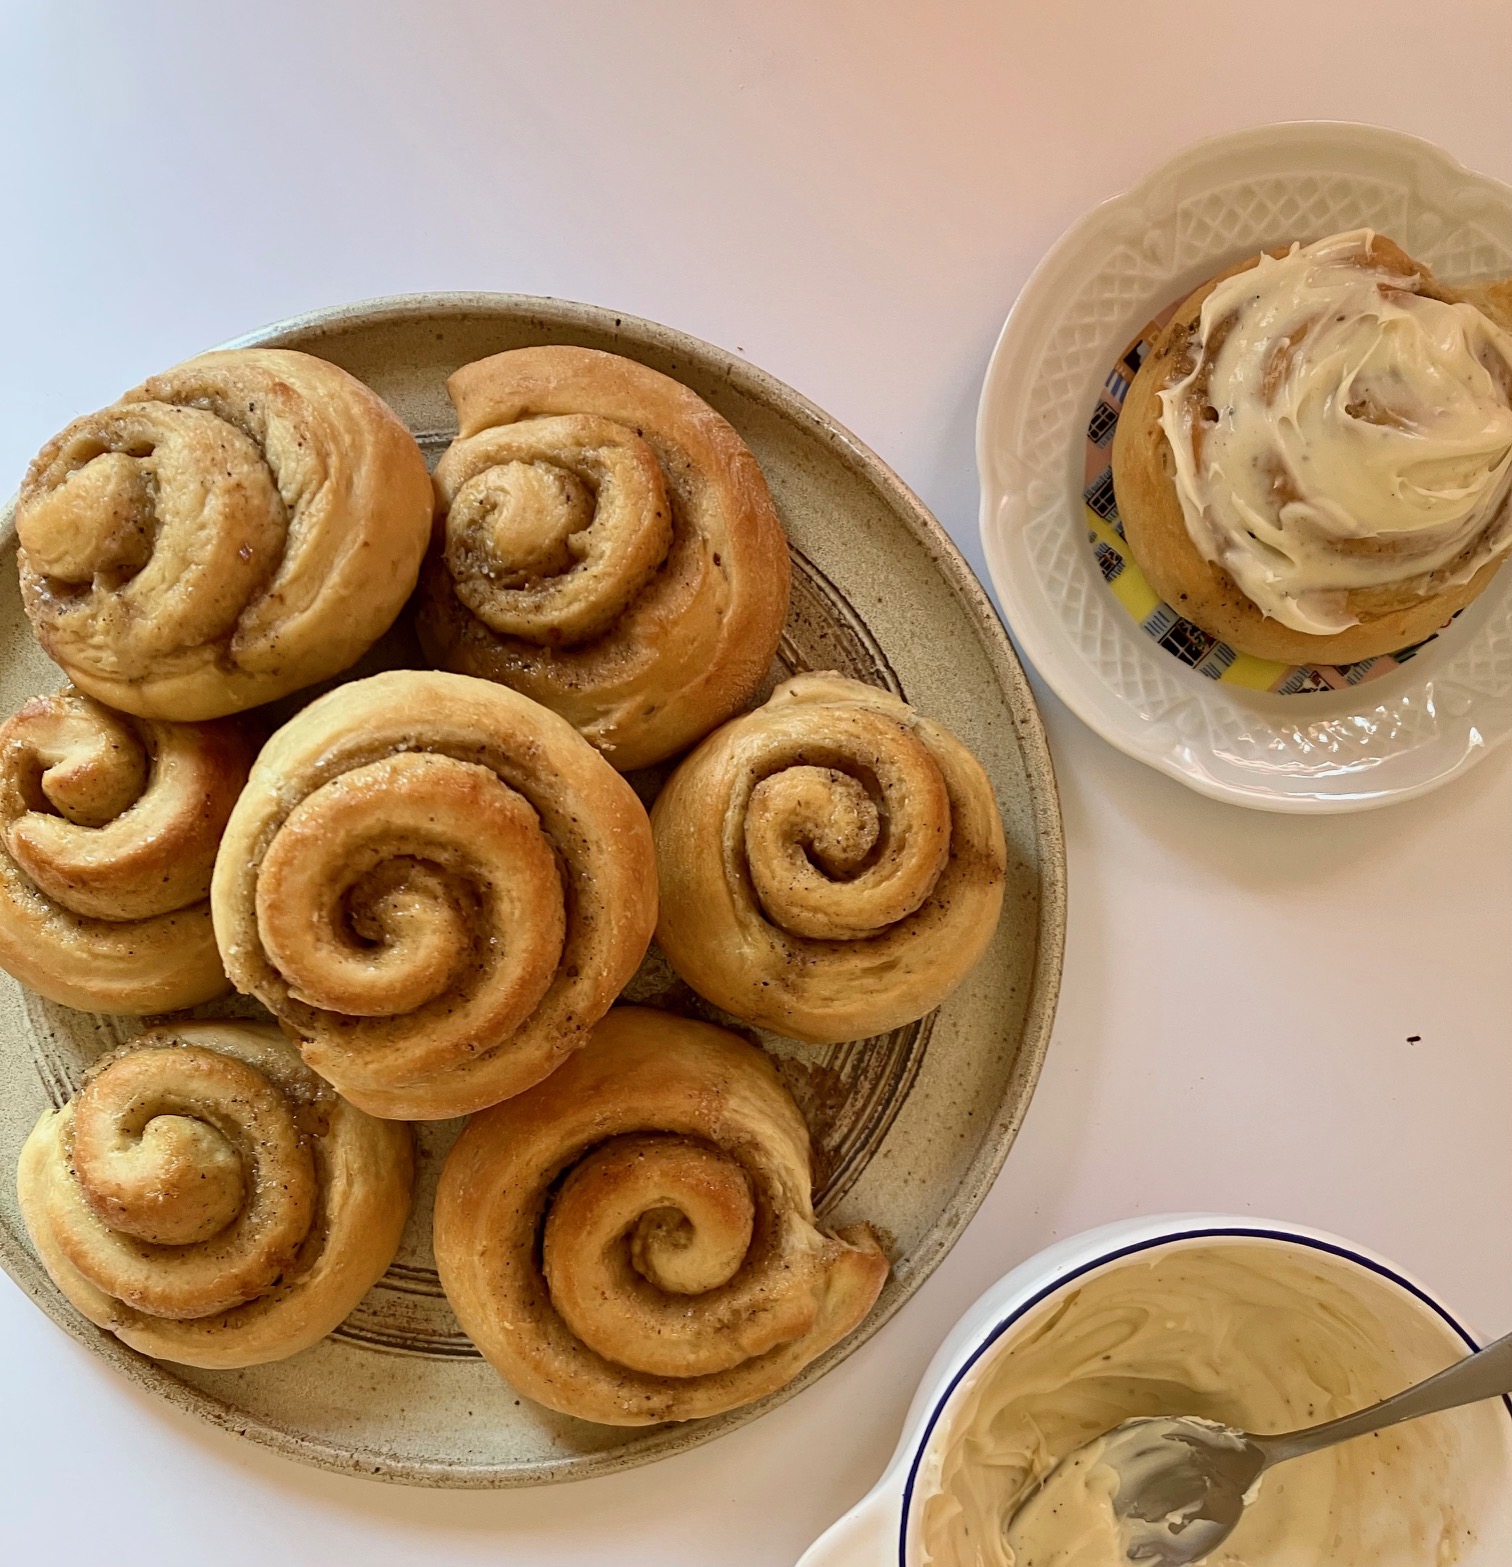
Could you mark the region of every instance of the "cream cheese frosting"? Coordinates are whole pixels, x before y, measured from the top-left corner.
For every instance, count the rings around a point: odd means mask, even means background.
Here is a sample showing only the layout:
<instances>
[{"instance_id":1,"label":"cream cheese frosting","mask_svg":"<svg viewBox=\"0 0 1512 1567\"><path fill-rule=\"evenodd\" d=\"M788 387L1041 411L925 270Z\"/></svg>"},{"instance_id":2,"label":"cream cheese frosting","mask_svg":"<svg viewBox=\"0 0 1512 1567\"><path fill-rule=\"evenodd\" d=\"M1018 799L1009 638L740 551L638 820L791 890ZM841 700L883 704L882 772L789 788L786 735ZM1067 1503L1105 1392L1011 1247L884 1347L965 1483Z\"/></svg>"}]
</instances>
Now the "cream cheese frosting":
<instances>
[{"instance_id":1,"label":"cream cheese frosting","mask_svg":"<svg viewBox=\"0 0 1512 1567\"><path fill-rule=\"evenodd\" d=\"M1010 1559L1016 1562L1054 1561L1061 1567L1100 1567L1127 1559L1129 1537L1113 1509L1119 1475L1103 1461L1105 1441L1100 1438L1071 1454L1050 1473L1041 1489L1030 1495L1006 1526L1005 1539Z\"/></svg>"},{"instance_id":2,"label":"cream cheese frosting","mask_svg":"<svg viewBox=\"0 0 1512 1567\"><path fill-rule=\"evenodd\" d=\"M1127 1567L1121 1526L1112 1511L1112 1473L1094 1448L1061 1475L1048 1506L1015 1519L1019 1506L1062 1459L1131 1417L1190 1414L1244 1430L1275 1432L1303 1427L1358 1409L1448 1364L1463 1352L1448 1328L1394 1285L1326 1252L1264 1239L1184 1241L1119 1262L1052 1297L996 1345L957 1396L921 1464L911 1531L913 1567ZM1233 1535L1209 1557L1209 1567L1447 1567L1461 1560L1505 1482L1508 1445L1503 1408L1487 1403L1414 1422L1271 1470Z\"/></svg>"},{"instance_id":3,"label":"cream cheese frosting","mask_svg":"<svg viewBox=\"0 0 1512 1567\"><path fill-rule=\"evenodd\" d=\"M1116 1510L1115 1501L1126 1483L1137 1493L1166 1473L1173 1447L1191 1427L1204 1427L1205 1441L1243 1450L1244 1437L1225 1426L1188 1416L1135 1419L1069 1454L1020 1505L1006 1526L1005 1537L1014 1563L1053 1563L1057 1567L1105 1567L1109 1563L1160 1559L1160 1546L1167 1528L1185 1524L1198 1509L1193 1505L1150 1523ZM1260 1494L1258 1479L1243 1496L1247 1506Z\"/></svg>"},{"instance_id":4,"label":"cream cheese frosting","mask_svg":"<svg viewBox=\"0 0 1512 1567\"><path fill-rule=\"evenodd\" d=\"M1188 533L1204 559L1223 568L1263 613L1300 632L1329 636L1358 623L1345 598L1351 590L1401 586L1443 572L1424 588L1432 593L1465 581L1512 545L1512 339L1470 303L1449 303L1412 290L1416 281L1371 260L1372 232L1363 229L1292 248L1220 282L1201 306L1192 371L1161 394L1161 423L1175 459L1175 483Z\"/></svg>"}]
</instances>

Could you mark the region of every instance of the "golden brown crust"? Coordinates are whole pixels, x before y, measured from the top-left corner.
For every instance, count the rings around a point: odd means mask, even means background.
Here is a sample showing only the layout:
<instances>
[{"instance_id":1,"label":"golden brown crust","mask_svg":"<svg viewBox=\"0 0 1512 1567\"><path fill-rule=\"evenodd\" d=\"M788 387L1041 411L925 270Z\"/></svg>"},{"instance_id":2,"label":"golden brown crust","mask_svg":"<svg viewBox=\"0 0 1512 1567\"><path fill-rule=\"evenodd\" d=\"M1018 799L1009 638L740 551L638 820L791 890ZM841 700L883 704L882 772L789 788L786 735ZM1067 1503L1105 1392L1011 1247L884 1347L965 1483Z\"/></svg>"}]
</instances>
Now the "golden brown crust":
<instances>
[{"instance_id":1,"label":"golden brown crust","mask_svg":"<svg viewBox=\"0 0 1512 1567\"><path fill-rule=\"evenodd\" d=\"M1113 440L1112 470L1119 515L1130 551L1156 593L1186 619L1241 652L1289 665L1344 665L1389 653L1425 640L1483 591L1497 571L1500 559L1489 561L1467 583L1448 584L1453 568L1391 586L1352 590L1346 597L1348 610L1360 623L1331 636L1310 635L1263 614L1222 567L1205 561L1189 535L1175 483L1174 461L1162 422L1160 395L1190 372L1197 350L1193 339L1203 304L1219 283L1258 264L1258 255L1214 275L1182 303L1146 357L1127 394ZM1482 289L1480 299L1445 287L1390 240L1374 235L1367 260L1417 282L1414 291L1449 302L1467 298L1498 320L1499 299ZM1285 256L1285 246L1267 254Z\"/></svg>"},{"instance_id":2,"label":"golden brown crust","mask_svg":"<svg viewBox=\"0 0 1512 1567\"><path fill-rule=\"evenodd\" d=\"M215 926L227 972L240 990L257 996L300 1043L307 1062L361 1107L379 1116L436 1119L468 1113L529 1088L579 1045L634 972L650 939L657 909L654 854L646 813L628 784L561 718L505 687L445 672L396 671L340 686L305 709L266 744L228 825L211 888Z\"/></svg>"},{"instance_id":3,"label":"golden brown crust","mask_svg":"<svg viewBox=\"0 0 1512 1567\"><path fill-rule=\"evenodd\" d=\"M211 925L208 895L217 844L251 766L252 745L233 721L181 725L120 715L73 691L31 699L0 728L0 965L23 983L55 1001L88 1010L142 1014L191 1006L228 990Z\"/></svg>"},{"instance_id":4,"label":"golden brown crust","mask_svg":"<svg viewBox=\"0 0 1512 1567\"><path fill-rule=\"evenodd\" d=\"M322 1084L275 1029L246 1024L204 1023L150 1031L95 1065L83 1089L62 1110L45 1112L22 1149L17 1181L22 1213L39 1256L58 1287L85 1316L143 1354L200 1367L229 1368L283 1359L313 1344L340 1323L387 1267L397 1250L410 1204L414 1159L409 1128L367 1117Z\"/></svg>"},{"instance_id":5,"label":"golden brown crust","mask_svg":"<svg viewBox=\"0 0 1512 1567\"><path fill-rule=\"evenodd\" d=\"M641 1008L616 1008L594 1029L591 1041L555 1075L527 1093L474 1118L448 1158L438 1188L434 1243L443 1285L462 1325L501 1375L518 1391L561 1412L612 1425L636 1425L709 1416L773 1393L857 1325L871 1308L888 1272L886 1257L865 1225L832 1237L816 1228L811 1202L809 1137L800 1114L763 1053L722 1029Z\"/></svg>"},{"instance_id":6,"label":"golden brown crust","mask_svg":"<svg viewBox=\"0 0 1512 1567\"><path fill-rule=\"evenodd\" d=\"M412 590L429 535L431 492L423 458L410 433L379 397L336 365L289 349L244 349L209 353L152 378L110 407L77 420L39 452L22 485L17 508L22 599L39 641L81 689L116 708L149 717L192 720L228 715L347 669L390 624Z\"/></svg>"},{"instance_id":7,"label":"golden brown crust","mask_svg":"<svg viewBox=\"0 0 1512 1567\"><path fill-rule=\"evenodd\" d=\"M657 939L673 966L697 992L735 1016L816 1045L878 1034L916 1019L940 1004L977 963L996 929L1004 887L1006 849L993 790L980 765L956 738L885 692L835 675L801 675L781 685L766 705L726 724L683 761L652 808L662 894Z\"/></svg>"},{"instance_id":8,"label":"golden brown crust","mask_svg":"<svg viewBox=\"0 0 1512 1567\"><path fill-rule=\"evenodd\" d=\"M1451 302L1459 300L1473 305L1504 331L1512 332L1512 278L1462 285L1454 289L1448 289L1434 282L1427 290L1431 295Z\"/></svg>"},{"instance_id":9,"label":"golden brown crust","mask_svg":"<svg viewBox=\"0 0 1512 1567\"><path fill-rule=\"evenodd\" d=\"M589 349L552 346L509 351L462 367L448 381L461 432L437 468L437 534L422 580L418 626L423 647L438 666L507 684L563 715L622 772L681 751L747 703L765 677L786 617L790 567L785 538L759 465L731 426L688 387L632 360Z\"/></svg>"}]
</instances>

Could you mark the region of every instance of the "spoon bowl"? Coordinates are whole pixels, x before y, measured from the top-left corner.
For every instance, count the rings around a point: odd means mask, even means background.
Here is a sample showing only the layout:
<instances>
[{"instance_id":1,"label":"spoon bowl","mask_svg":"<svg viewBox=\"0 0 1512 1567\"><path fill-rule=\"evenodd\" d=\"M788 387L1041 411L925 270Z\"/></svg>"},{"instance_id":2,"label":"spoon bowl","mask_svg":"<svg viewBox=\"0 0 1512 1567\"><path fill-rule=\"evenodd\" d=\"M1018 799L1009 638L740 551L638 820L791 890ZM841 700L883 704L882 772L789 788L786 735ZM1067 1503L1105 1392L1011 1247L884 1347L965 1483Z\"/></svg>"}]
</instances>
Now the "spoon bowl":
<instances>
[{"instance_id":1,"label":"spoon bowl","mask_svg":"<svg viewBox=\"0 0 1512 1567\"><path fill-rule=\"evenodd\" d=\"M1111 1554L1133 1564L1179 1567L1201 1562L1229 1537L1258 1493L1261 1476L1270 1467L1406 1421L1512 1393L1512 1335L1508 1335L1403 1391L1366 1408L1310 1428L1274 1436L1258 1436L1194 1415L1131 1418L1062 1458L1015 1510L1005 1532L1016 1561L1059 1559L1058 1542L1068 1530L1099 1536Z\"/></svg>"},{"instance_id":2,"label":"spoon bowl","mask_svg":"<svg viewBox=\"0 0 1512 1567\"><path fill-rule=\"evenodd\" d=\"M1005 1535L1018 1560L1033 1562L1053 1553L1039 1544L1064 1530L1067 1519L1084 1518L1089 1532L1101 1529L1109 1546L1130 1562L1160 1567L1186 1567L1207 1557L1237 1526L1267 1460L1264 1450L1239 1430L1193 1416L1157 1417L1132 1418L1059 1461L1014 1513Z\"/></svg>"}]
</instances>

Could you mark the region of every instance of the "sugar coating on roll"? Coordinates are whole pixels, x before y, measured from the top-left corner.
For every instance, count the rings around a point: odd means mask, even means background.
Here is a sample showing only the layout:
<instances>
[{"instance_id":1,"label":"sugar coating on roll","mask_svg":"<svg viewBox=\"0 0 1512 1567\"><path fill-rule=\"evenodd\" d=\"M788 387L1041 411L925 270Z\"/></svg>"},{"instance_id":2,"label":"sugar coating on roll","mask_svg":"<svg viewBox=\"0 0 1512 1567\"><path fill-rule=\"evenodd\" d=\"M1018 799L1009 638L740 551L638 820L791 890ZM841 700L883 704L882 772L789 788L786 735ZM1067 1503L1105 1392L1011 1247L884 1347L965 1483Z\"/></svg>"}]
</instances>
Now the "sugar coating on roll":
<instances>
[{"instance_id":1,"label":"sugar coating on roll","mask_svg":"<svg viewBox=\"0 0 1512 1567\"><path fill-rule=\"evenodd\" d=\"M431 490L423 455L399 419L375 393L332 363L285 348L211 352L152 378L109 407L77 420L45 446L26 473L16 508L23 605L41 644L81 689L116 708L148 717L193 720L229 715L345 670L388 628L413 589L430 532Z\"/></svg>"},{"instance_id":2,"label":"sugar coating on roll","mask_svg":"<svg viewBox=\"0 0 1512 1567\"><path fill-rule=\"evenodd\" d=\"M193 1006L229 989L214 938L208 896L218 842L252 763L252 745L233 720L186 725L121 715L72 690L31 699L0 728L0 967L48 998L85 1010L142 1014Z\"/></svg>"},{"instance_id":3,"label":"sugar coating on roll","mask_svg":"<svg viewBox=\"0 0 1512 1567\"><path fill-rule=\"evenodd\" d=\"M609 1012L585 1047L538 1087L473 1119L447 1159L438 1190L434 1241L441 1278L460 1321L490 1362L517 1391L562 1412L605 1424L636 1425L711 1416L775 1392L864 1320L885 1281L889 1265L873 1233L862 1224L831 1235L817 1227L812 1207L810 1135L796 1106L764 1053L723 1029L647 1009L624 1007Z\"/></svg>"},{"instance_id":4,"label":"sugar coating on roll","mask_svg":"<svg viewBox=\"0 0 1512 1567\"><path fill-rule=\"evenodd\" d=\"M632 360L595 350L550 346L509 351L462 367L448 381L461 432L436 469L439 527L422 580L418 626L427 655L439 666L508 684L562 714L621 771L644 766L683 750L748 702L767 673L787 613L790 567L785 538L760 466L733 428L688 387Z\"/></svg>"},{"instance_id":5,"label":"sugar coating on roll","mask_svg":"<svg viewBox=\"0 0 1512 1567\"><path fill-rule=\"evenodd\" d=\"M698 993L735 1016L805 1042L825 1044L871 1036L915 1020L939 1005L976 965L995 932L1004 889L1006 849L993 789L980 765L959 740L888 693L836 675L800 675L781 685L765 705L724 725L681 763L652 808L662 895L657 941L676 970Z\"/></svg>"},{"instance_id":6,"label":"sugar coating on roll","mask_svg":"<svg viewBox=\"0 0 1512 1567\"><path fill-rule=\"evenodd\" d=\"M468 1113L526 1089L555 1068L610 1006L643 957L655 922L656 877L649 821L633 790L563 719L506 687L440 672L395 671L345 685L312 703L264 746L226 831L211 890L215 927L226 969L237 988L260 999L299 1042L307 1062L354 1102L376 1115L428 1120Z\"/></svg>"},{"instance_id":7,"label":"sugar coating on roll","mask_svg":"<svg viewBox=\"0 0 1512 1567\"><path fill-rule=\"evenodd\" d=\"M237 1023L197 1023L148 1031L94 1065L82 1089L61 1110L45 1112L22 1148L17 1189L24 1219L45 1268L82 1314L141 1353L189 1365L225 1369L279 1360L308 1347L339 1325L394 1258L409 1211L414 1156L408 1127L371 1118L346 1102L301 1062L296 1049L273 1028Z\"/></svg>"}]
</instances>

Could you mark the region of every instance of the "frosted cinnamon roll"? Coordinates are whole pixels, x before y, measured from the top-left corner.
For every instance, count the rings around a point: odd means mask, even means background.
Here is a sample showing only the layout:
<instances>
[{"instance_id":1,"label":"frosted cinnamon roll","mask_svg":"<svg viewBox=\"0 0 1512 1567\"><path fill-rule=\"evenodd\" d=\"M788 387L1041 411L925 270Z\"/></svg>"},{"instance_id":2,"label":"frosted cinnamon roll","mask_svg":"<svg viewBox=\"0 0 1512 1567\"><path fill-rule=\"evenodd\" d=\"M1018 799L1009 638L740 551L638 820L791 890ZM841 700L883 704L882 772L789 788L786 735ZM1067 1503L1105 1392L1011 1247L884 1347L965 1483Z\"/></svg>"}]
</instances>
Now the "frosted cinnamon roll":
<instances>
[{"instance_id":1,"label":"frosted cinnamon roll","mask_svg":"<svg viewBox=\"0 0 1512 1567\"><path fill-rule=\"evenodd\" d=\"M302 1064L295 1049L272 1028L238 1023L200 1023L149 1031L95 1065L81 1091L62 1110L45 1112L21 1150L17 1192L28 1231L53 1281L85 1316L143 1354L204 1368L240 1367L285 1358L315 1343L342 1321L394 1258L409 1210L414 1163L409 1128L369 1117L348 1104Z\"/></svg>"},{"instance_id":2,"label":"frosted cinnamon roll","mask_svg":"<svg viewBox=\"0 0 1512 1567\"><path fill-rule=\"evenodd\" d=\"M859 1324L874 1303L889 1269L874 1234L863 1224L832 1235L817 1228L811 1203L809 1135L800 1113L762 1052L722 1029L646 1009L616 1008L596 1027L587 1046L540 1086L475 1118L449 1155L438 1186L434 1243L440 1276L459 1320L491 1363L514 1389L563 1413L611 1425L636 1425L711 1416L774 1392Z\"/></svg>"},{"instance_id":3,"label":"frosted cinnamon roll","mask_svg":"<svg viewBox=\"0 0 1512 1567\"><path fill-rule=\"evenodd\" d=\"M628 784L561 718L513 691L465 676L398 670L339 687L303 710L264 746L227 828L211 888L215 927L227 973L239 989L260 999L299 1043L307 1062L356 1104L378 1116L435 1120L468 1113L529 1088L577 1048L637 968L655 926L655 855L645 811Z\"/></svg>"},{"instance_id":4,"label":"frosted cinnamon roll","mask_svg":"<svg viewBox=\"0 0 1512 1567\"><path fill-rule=\"evenodd\" d=\"M679 766L655 803L652 815L662 890L657 940L676 971L701 995L740 1019L816 1045L852 1040L899 1027L937 1007L973 968L994 934L1003 894L1007 852L993 790L982 768L956 737L883 691L836 675L801 675L782 684L765 705L717 730Z\"/></svg>"},{"instance_id":5,"label":"frosted cinnamon roll","mask_svg":"<svg viewBox=\"0 0 1512 1567\"><path fill-rule=\"evenodd\" d=\"M74 691L31 699L0 728L0 966L43 996L83 1010L142 1014L193 1006L229 989L214 939L208 897L217 844L252 763L252 745L232 722L181 724L139 719L116 713Z\"/></svg>"},{"instance_id":6,"label":"frosted cinnamon roll","mask_svg":"<svg viewBox=\"0 0 1512 1567\"><path fill-rule=\"evenodd\" d=\"M1504 297L1494 289L1455 291L1380 235L1361 230L1263 255L1204 284L1177 311L1131 385L1114 441L1113 472L1119 512L1131 551L1158 593L1185 617L1242 652L1293 664L1346 664L1424 640L1485 588L1512 544L1512 348Z\"/></svg>"},{"instance_id":7,"label":"frosted cinnamon roll","mask_svg":"<svg viewBox=\"0 0 1512 1567\"><path fill-rule=\"evenodd\" d=\"M748 702L766 674L786 616L790 569L785 538L757 461L731 426L689 388L632 360L594 350L552 345L510 351L464 366L447 381L461 431L437 467L438 534L423 576L418 627L426 653L435 664L513 687L562 714L622 772L682 751Z\"/></svg>"},{"instance_id":8,"label":"frosted cinnamon roll","mask_svg":"<svg viewBox=\"0 0 1512 1567\"><path fill-rule=\"evenodd\" d=\"M247 349L209 353L152 378L110 407L77 420L39 452L23 482L16 509L22 600L41 645L80 689L118 709L149 717L194 720L226 715L270 700L347 668L388 628L412 590L429 535L431 494L423 457L409 433L381 398L336 365L289 349Z\"/></svg>"}]
</instances>

